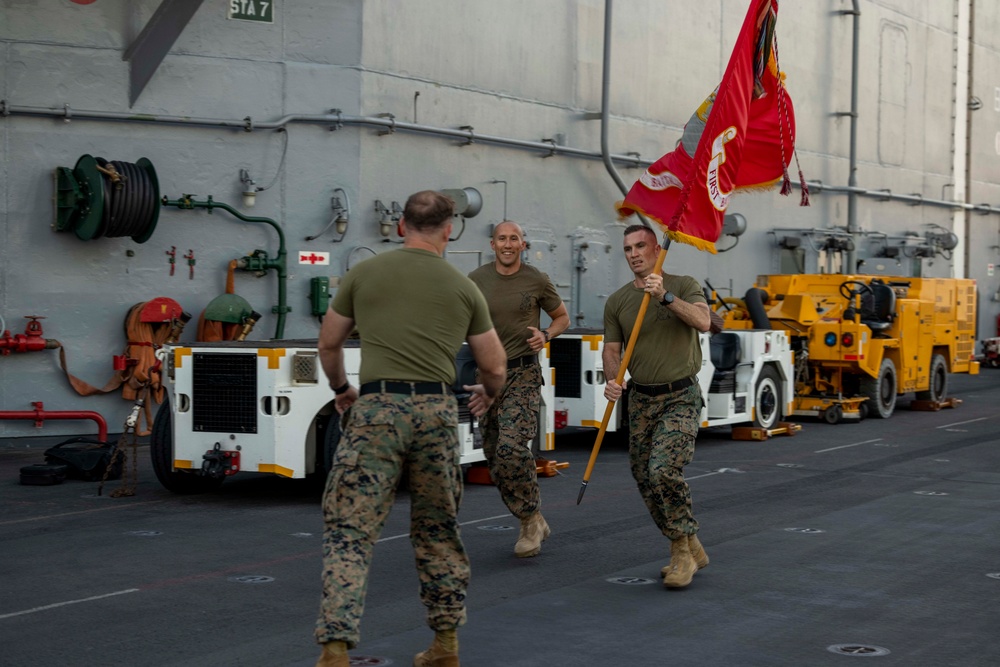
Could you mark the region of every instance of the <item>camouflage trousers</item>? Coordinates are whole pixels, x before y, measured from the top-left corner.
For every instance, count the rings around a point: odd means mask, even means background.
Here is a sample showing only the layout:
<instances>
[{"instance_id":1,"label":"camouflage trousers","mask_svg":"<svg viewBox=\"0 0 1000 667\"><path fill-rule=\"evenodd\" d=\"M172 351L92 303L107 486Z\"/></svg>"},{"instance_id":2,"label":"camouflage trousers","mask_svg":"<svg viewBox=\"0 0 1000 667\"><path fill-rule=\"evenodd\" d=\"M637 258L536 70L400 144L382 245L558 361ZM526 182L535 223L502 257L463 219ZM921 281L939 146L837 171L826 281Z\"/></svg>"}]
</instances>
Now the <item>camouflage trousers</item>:
<instances>
[{"instance_id":1,"label":"camouflage trousers","mask_svg":"<svg viewBox=\"0 0 1000 667\"><path fill-rule=\"evenodd\" d=\"M535 365L507 370L507 382L491 407L480 421L484 452L489 466L491 477L509 511L517 518L525 518L536 512L540 505L540 493L537 479L535 459L530 448L537 432L539 411L541 402L540 391L542 376L540 366Z\"/></svg>"},{"instance_id":2,"label":"camouflage trousers","mask_svg":"<svg viewBox=\"0 0 1000 667\"><path fill-rule=\"evenodd\" d=\"M315 635L318 642L345 641L351 649L358 643L372 553L391 508L404 469L408 473L411 499L410 540L414 548L422 601L428 610L428 624L434 631L454 628L466 622L465 597L470 578L470 563L460 536L457 516L462 494L462 484L457 434L458 410L453 396L375 393L361 396L351 408L344 436L339 444L324 492L323 596Z\"/></svg>"},{"instance_id":3,"label":"camouflage trousers","mask_svg":"<svg viewBox=\"0 0 1000 667\"><path fill-rule=\"evenodd\" d=\"M687 388L657 396L650 396L634 391L629 391L629 454L632 473L642 497L655 523L664 535L671 539L698 533L698 524L693 515L692 504L689 488L683 476L683 467L692 461L699 426L700 412L703 403L699 385L695 383Z\"/></svg>"}]
</instances>

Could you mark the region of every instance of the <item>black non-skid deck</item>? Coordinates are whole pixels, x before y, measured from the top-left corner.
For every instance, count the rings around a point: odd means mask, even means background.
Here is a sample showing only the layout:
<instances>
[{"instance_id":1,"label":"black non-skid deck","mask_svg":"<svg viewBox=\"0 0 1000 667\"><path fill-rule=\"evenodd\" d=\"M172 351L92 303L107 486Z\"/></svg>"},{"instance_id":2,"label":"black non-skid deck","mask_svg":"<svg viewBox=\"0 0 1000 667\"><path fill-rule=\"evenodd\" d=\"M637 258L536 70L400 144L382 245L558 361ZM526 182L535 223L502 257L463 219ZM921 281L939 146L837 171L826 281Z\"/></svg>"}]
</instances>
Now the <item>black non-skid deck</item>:
<instances>
[{"instance_id":1,"label":"black non-skid deck","mask_svg":"<svg viewBox=\"0 0 1000 667\"><path fill-rule=\"evenodd\" d=\"M893 419L831 425L806 419L799 433L762 442L730 440L726 429L703 432L687 474L710 563L686 590L665 590L658 577L668 558L668 541L653 527L631 479L625 446L612 438L605 442L582 505L575 504L594 432L560 435L551 458L571 463L562 476L542 479L543 511L554 532L536 559L513 557L517 526L492 487L467 485L460 519L473 566L468 622L460 631L462 663L472 667L619 665L782 666L870 664L874 665L1000 665L1000 460L1000 371L985 369L980 376L951 376L952 392L963 405L938 412L911 412L903 399ZM114 482L96 497L97 483L69 481L49 488L18 485L19 466L42 461L40 443L3 439L0 443L0 626L2 665L312 666L319 652L311 637L320 595L321 520L318 487L304 482L249 476L228 481L217 494L175 497L156 484L143 445L136 496L109 498ZM377 545L356 664L406 665L430 642L408 539L408 499L402 493Z\"/></svg>"}]
</instances>

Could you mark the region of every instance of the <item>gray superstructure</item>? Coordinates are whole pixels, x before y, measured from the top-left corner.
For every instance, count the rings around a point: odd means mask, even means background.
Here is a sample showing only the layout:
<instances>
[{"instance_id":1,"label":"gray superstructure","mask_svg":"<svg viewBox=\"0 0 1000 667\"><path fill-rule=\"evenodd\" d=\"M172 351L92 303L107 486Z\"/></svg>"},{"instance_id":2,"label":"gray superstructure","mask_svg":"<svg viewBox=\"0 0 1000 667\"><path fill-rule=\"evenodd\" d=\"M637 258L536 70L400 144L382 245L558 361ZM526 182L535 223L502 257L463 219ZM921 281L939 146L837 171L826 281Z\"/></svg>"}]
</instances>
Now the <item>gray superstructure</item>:
<instances>
[{"instance_id":1,"label":"gray superstructure","mask_svg":"<svg viewBox=\"0 0 1000 667\"><path fill-rule=\"evenodd\" d=\"M449 247L449 260L466 273L489 259L489 226L507 217L523 223L531 243L526 260L550 274L570 309L573 326L599 326L605 296L628 279L613 204L623 196L601 159L601 97L607 85L609 158L626 185L675 144L690 114L720 80L746 9L746 0L688 1L513 0L501 2L300 0L270 4L272 22L229 19L229 2L0 0L0 316L13 335L24 332L24 315L42 315L45 335L62 343L72 373L100 387L125 344L122 321L131 305L165 295L196 316L225 289L227 265L262 248L274 257L278 239L270 226L243 222L224 211L161 209L154 233L142 244L122 236L85 241L55 229L53 172L87 154L132 163L144 157L155 166L161 196L213 200L280 223L289 253L285 338L315 338L320 323L309 311L312 278L336 279L363 257L395 248L394 206L419 189L474 188L482 194L482 210ZM848 271L847 263L866 273L974 278L979 282L979 338L995 336L1000 276L992 275L1000 247L1000 87L991 78L1000 65L997 46L1000 5L969 0L938 2L828 0L782 3L778 21L779 61L796 108L798 153L813 205L799 208L799 192L735 196L728 209L748 221L745 235L721 238L714 256L674 243L667 260L668 270L709 280L725 296L741 296L759 273ZM49 410L97 410L116 428L129 410L120 393L84 398L72 390L58 366L55 350L0 356L0 410L28 410L38 400ZM268 338L277 332L278 276L237 270L234 290L263 315L251 338ZM0 436L79 433L87 427L72 421L48 421L40 433L30 421L0 421ZM606 7L611 7L610 69L603 70ZM329 265L299 263L299 253L330 252ZM254 208L244 208L242 192L257 188ZM330 223L341 214L348 222L342 235ZM168 273L170 248L176 248L174 276ZM181 340L194 340L193 321Z\"/></svg>"}]
</instances>

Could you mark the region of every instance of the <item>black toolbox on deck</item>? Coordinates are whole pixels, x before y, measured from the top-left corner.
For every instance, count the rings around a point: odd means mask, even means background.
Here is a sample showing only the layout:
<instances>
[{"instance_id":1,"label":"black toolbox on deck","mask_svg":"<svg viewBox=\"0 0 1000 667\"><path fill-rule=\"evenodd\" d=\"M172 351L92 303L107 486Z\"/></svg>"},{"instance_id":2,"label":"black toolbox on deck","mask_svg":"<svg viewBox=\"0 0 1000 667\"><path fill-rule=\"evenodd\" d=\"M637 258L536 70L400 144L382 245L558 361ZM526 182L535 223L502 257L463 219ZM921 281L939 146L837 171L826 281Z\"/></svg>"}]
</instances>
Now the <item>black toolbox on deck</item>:
<instances>
[{"instance_id":1,"label":"black toolbox on deck","mask_svg":"<svg viewBox=\"0 0 1000 667\"><path fill-rule=\"evenodd\" d=\"M66 479L67 473L67 466L63 464L35 464L26 466L20 468L20 483L23 485L53 485L62 483Z\"/></svg>"}]
</instances>

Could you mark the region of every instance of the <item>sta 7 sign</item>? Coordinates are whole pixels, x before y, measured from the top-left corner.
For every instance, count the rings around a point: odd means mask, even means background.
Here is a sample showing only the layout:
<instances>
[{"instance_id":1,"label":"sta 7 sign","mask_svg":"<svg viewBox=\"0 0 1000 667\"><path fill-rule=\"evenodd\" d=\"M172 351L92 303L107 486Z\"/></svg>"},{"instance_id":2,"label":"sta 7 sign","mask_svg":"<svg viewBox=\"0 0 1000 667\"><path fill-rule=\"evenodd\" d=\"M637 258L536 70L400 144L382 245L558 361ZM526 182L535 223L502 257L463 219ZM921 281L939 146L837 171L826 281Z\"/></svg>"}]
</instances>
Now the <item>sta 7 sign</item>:
<instances>
[{"instance_id":1,"label":"sta 7 sign","mask_svg":"<svg viewBox=\"0 0 1000 667\"><path fill-rule=\"evenodd\" d=\"M230 0L228 14L229 19L253 21L268 23L273 23L273 2L269 0Z\"/></svg>"}]
</instances>

